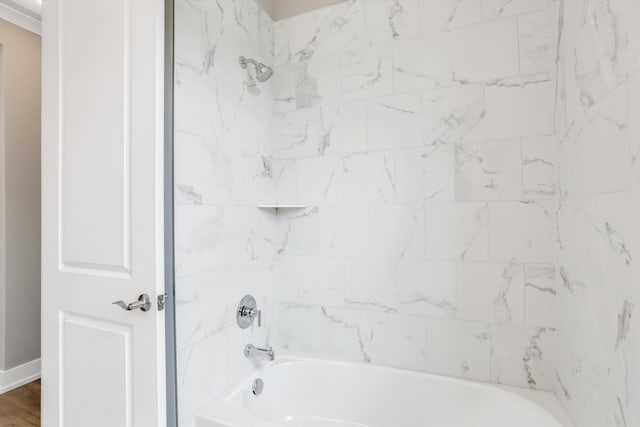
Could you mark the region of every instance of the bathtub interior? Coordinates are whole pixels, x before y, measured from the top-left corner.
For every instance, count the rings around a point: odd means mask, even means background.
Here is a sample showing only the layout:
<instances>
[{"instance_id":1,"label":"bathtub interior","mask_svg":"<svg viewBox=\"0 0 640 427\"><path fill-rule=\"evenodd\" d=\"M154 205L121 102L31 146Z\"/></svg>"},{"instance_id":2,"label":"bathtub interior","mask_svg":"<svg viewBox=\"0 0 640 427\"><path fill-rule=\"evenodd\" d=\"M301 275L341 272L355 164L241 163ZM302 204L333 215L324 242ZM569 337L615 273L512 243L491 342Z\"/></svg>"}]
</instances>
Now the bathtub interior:
<instances>
[{"instance_id":1,"label":"bathtub interior","mask_svg":"<svg viewBox=\"0 0 640 427\"><path fill-rule=\"evenodd\" d=\"M511 427L573 427L553 396L537 396L538 402L545 402L543 406L517 394L495 386L402 370L331 361L286 356L267 366L229 390L197 417L197 427L289 426L294 427ZM250 384L256 378L262 379L266 387L258 397L251 392Z\"/></svg>"}]
</instances>

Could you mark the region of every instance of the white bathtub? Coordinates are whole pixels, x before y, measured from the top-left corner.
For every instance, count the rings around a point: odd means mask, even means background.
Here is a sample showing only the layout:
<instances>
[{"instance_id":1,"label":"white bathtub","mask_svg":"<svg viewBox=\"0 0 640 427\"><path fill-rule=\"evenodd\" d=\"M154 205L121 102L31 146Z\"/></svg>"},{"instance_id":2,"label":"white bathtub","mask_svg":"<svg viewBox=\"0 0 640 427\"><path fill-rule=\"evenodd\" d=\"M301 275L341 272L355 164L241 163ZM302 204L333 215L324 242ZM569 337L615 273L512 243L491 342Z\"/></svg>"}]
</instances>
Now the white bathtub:
<instances>
[{"instance_id":1,"label":"white bathtub","mask_svg":"<svg viewBox=\"0 0 640 427\"><path fill-rule=\"evenodd\" d=\"M560 421L541 407L518 395L498 387L445 377L408 371L341 362L288 357L280 358L230 390L216 402L200 413L196 420L196 427L273 427L277 426L298 427L570 427L564 420ZM258 397L251 393L251 384L256 377L264 380L264 391Z\"/></svg>"}]
</instances>

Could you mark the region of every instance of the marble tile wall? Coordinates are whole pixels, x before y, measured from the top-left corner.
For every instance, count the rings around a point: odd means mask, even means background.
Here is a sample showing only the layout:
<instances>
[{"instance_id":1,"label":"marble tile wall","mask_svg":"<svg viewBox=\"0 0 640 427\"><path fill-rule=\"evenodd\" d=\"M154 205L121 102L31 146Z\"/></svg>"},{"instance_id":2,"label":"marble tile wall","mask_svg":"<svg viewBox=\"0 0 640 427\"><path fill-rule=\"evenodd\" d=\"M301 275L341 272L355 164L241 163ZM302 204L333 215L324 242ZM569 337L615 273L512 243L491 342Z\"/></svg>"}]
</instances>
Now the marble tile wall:
<instances>
[{"instance_id":1,"label":"marble tile wall","mask_svg":"<svg viewBox=\"0 0 640 427\"><path fill-rule=\"evenodd\" d=\"M579 427L628 427L640 425L640 272L638 265L640 238L640 168L639 162L640 132L640 2L628 0L553 0L555 49L554 106L555 137L559 166L559 207L557 213L557 242L559 283L557 321L559 338L557 368L557 394Z\"/></svg>"},{"instance_id":2,"label":"marble tile wall","mask_svg":"<svg viewBox=\"0 0 640 427\"><path fill-rule=\"evenodd\" d=\"M553 143L552 18L550 4L545 0L351 0L338 5L275 23L275 133L269 144L278 203L307 205L307 209L279 211L276 221L282 237L276 264L280 302L279 346L286 350L546 390L553 388L555 373L551 365L555 337L557 170L556 151Z\"/></svg>"},{"instance_id":3,"label":"marble tile wall","mask_svg":"<svg viewBox=\"0 0 640 427\"><path fill-rule=\"evenodd\" d=\"M192 426L194 414L210 402L231 383L247 375L253 367L242 354L244 344L266 345L274 321L268 308L274 293L273 267L277 251L277 233L273 213L257 210L256 204L273 201L272 161L265 151L274 119L274 81L257 83L252 70L241 70L237 57L244 55L273 66L274 34L272 21L253 0L175 0L175 238L178 387L180 427ZM235 308L243 295L254 294L264 312L262 328L239 329L235 323Z\"/></svg>"},{"instance_id":4,"label":"marble tile wall","mask_svg":"<svg viewBox=\"0 0 640 427\"><path fill-rule=\"evenodd\" d=\"M193 415L229 384L254 368L240 354L245 343L272 344L279 349L541 389L554 389L580 427L634 426L640 424L640 326L636 308L640 301L635 251L640 242L639 154L640 62L639 6L632 0L354 0L274 24L252 0L176 0L176 249L179 386L181 425L190 426ZM237 301L246 293L255 294L264 310L265 327L240 332L233 319ZM236 64L239 54L255 57L275 68L275 77L262 85ZM270 211L256 209L256 204L273 203L306 205L306 209Z\"/></svg>"}]
</instances>

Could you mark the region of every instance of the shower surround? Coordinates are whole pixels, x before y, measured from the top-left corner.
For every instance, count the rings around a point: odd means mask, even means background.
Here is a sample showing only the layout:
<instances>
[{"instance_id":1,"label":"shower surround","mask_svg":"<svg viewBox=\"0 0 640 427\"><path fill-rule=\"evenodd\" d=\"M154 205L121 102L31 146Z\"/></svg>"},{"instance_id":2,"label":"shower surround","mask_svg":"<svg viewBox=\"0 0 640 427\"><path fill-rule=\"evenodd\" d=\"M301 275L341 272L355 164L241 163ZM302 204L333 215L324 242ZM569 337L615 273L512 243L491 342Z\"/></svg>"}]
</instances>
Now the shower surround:
<instances>
[{"instance_id":1,"label":"shower surround","mask_svg":"<svg viewBox=\"0 0 640 427\"><path fill-rule=\"evenodd\" d=\"M557 178L552 140L551 13L546 1L504 3L500 1L352 1L275 23L277 121L272 146L277 202L310 206L305 210L277 214L286 237L277 262L287 274L282 280L279 325L281 349L547 390L552 388L553 372L550 368L555 322L554 220Z\"/></svg>"},{"instance_id":2,"label":"shower surround","mask_svg":"<svg viewBox=\"0 0 640 427\"><path fill-rule=\"evenodd\" d=\"M263 84L256 81L252 70L242 70L238 56L245 55L273 67L273 22L253 0L224 1L175 0L175 239L177 366L180 426L192 426L194 414L211 401L232 382L247 375L255 367L241 355L245 344L266 345L269 341L273 310L268 307L275 277L272 266L278 240L272 214L256 209L256 204L273 201L273 185L271 177L271 161L263 148L272 134L273 112L273 79ZM263 314L265 327L240 330L235 323L235 310L241 298L247 294L254 295Z\"/></svg>"},{"instance_id":3,"label":"shower surround","mask_svg":"<svg viewBox=\"0 0 640 427\"><path fill-rule=\"evenodd\" d=\"M556 55L555 130L560 176L560 202L557 218L558 229L557 246L559 276L558 325L557 394L579 427L631 427L640 425L640 228L640 47L640 2L624 0L595 0L591 1L555 0L555 43L559 48Z\"/></svg>"},{"instance_id":4,"label":"shower surround","mask_svg":"<svg viewBox=\"0 0 640 427\"><path fill-rule=\"evenodd\" d=\"M638 274L634 257L640 233L637 164L640 131L630 117L640 114L640 85L637 75L639 38L631 25L640 15L632 0L353 0L274 23L253 0L176 0L176 273L180 426L190 426L196 414L227 386L248 375L256 367L242 356L244 344L273 345L276 349L435 373L556 392L580 427L636 426L640 415L640 342ZM264 317L264 327L241 331L234 323L236 304L247 292L256 296ZM261 84L237 63L241 54L273 67L275 76ZM302 205L299 209L257 209L258 205Z\"/></svg>"}]
</instances>

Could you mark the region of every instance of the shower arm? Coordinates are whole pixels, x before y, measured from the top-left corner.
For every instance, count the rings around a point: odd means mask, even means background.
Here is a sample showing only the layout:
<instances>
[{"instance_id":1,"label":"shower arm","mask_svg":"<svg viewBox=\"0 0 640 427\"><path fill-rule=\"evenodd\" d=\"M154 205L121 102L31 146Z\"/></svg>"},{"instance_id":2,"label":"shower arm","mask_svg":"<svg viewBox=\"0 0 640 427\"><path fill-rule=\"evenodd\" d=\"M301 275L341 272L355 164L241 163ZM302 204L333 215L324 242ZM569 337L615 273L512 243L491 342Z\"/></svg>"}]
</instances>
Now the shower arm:
<instances>
[{"instance_id":1,"label":"shower arm","mask_svg":"<svg viewBox=\"0 0 640 427\"><path fill-rule=\"evenodd\" d=\"M250 58L246 58L243 56L242 55L239 59L240 64L243 69L245 69L247 68L247 64L250 63L257 67L258 66L258 62L255 60Z\"/></svg>"}]
</instances>

